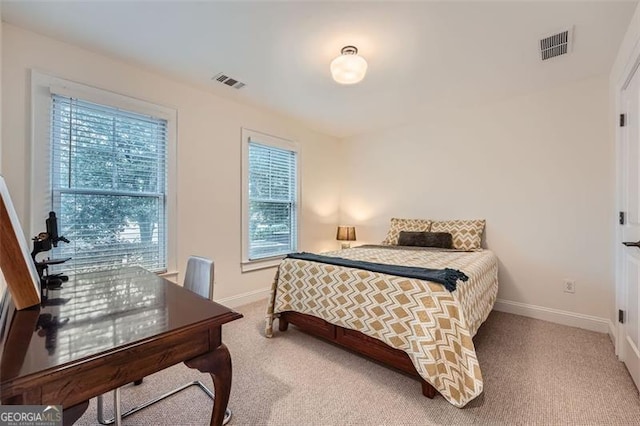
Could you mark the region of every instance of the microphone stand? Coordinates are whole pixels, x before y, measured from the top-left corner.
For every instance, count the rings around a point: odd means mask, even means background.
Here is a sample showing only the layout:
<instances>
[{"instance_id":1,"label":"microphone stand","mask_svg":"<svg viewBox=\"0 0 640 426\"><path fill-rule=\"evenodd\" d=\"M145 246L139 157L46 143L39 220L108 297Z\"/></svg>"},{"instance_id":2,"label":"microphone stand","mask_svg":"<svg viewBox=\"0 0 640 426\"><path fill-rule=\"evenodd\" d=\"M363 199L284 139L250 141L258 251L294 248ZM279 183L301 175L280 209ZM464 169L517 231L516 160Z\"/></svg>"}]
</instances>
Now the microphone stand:
<instances>
[{"instance_id":1,"label":"microphone stand","mask_svg":"<svg viewBox=\"0 0 640 426\"><path fill-rule=\"evenodd\" d=\"M56 259L52 259L48 258L41 261L36 261L36 256L40 253L48 251L57 246L60 241L67 243L71 242L63 236L57 235L57 220L55 212L50 212L46 222L47 232L42 232L33 238L33 249L31 255L37 270L40 279L41 291L41 296L45 301L48 297L48 291L60 289L63 282L68 282L68 276L59 273L55 274L50 274L48 269L50 265L62 264L72 258Z\"/></svg>"}]
</instances>

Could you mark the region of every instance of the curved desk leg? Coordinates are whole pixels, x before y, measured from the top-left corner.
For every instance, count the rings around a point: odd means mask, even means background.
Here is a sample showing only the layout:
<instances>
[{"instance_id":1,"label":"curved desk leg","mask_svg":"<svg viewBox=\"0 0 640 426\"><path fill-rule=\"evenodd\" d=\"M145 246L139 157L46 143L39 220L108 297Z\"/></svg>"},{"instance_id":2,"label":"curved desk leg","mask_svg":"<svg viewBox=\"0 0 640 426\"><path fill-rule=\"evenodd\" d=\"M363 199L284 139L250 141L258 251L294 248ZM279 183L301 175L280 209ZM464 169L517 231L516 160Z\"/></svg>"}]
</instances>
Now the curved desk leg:
<instances>
[{"instance_id":1,"label":"curved desk leg","mask_svg":"<svg viewBox=\"0 0 640 426\"><path fill-rule=\"evenodd\" d=\"M67 426L73 425L84 413L87 409L89 405L89 401L85 401L81 403L68 408L63 409L63 425Z\"/></svg>"},{"instance_id":2,"label":"curved desk leg","mask_svg":"<svg viewBox=\"0 0 640 426\"><path fill-rule=\"evenodd\" d=\"M197 369L202 372L210 374L213 380L215 397L213 403L213 410L210 424L213 426L220 426L222 425L230 394L232 377L232 366L230 353L225 345L222 344L213 351L184 362L188 367Z\"/></svg>"}]
</instances>

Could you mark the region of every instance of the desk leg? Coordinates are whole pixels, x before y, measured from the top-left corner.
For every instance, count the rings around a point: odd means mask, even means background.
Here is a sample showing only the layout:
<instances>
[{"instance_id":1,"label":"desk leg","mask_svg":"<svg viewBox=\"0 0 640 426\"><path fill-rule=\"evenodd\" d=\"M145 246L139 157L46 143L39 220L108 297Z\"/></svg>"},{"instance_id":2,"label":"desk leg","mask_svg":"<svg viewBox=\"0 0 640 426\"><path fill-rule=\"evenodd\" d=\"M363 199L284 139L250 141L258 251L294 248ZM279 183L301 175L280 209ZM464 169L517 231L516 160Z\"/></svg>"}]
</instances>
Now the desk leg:
<instances>
[{"instance_id":1,"label":"desk leg","mask_svg":"<svg viewBox=\"0 0 640 426\"><path fill-rule=\"evenodd\" d=\"M222 344L213 351L185 362L188 367L197 369L204 373L209 373L213 379L215 396L213 405L213 409L210 426L220 426L222 425L230 394L232 377L232 366L230 353L225 345Z\"/></svg>"},{"instance_id":2,"label":"desk leg","mask_svg":"<svg viewBox=\"0 0 640 426\"><path fill-rule=\"evenodd\" d=\"M73 425L84 413L87 409L89 405L89 401L86 401L68 408L63 409L63 425L68 426Z\"/></svg>"}]
</instances>

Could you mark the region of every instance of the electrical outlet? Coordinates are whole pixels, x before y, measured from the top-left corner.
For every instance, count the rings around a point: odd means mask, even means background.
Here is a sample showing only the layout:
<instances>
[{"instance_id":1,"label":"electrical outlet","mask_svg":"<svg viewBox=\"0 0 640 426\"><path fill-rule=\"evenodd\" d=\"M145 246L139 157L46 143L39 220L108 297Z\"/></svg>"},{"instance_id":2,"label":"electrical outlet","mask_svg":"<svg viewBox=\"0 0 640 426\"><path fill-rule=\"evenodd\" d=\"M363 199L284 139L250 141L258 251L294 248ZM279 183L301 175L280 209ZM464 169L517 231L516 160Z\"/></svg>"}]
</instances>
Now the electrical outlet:
<instances>
[{"instance_id":1,"label":"electrical outlet","mask_svg":"<svg viewBox=\"0 0 640 426\"><path fill-rule=\"evenodd\" d=\"M574 280L565 279L563 282L564 284L564 292L567 293L575 293L575 290L576 284Z\"/></svg>"}]
</instances>

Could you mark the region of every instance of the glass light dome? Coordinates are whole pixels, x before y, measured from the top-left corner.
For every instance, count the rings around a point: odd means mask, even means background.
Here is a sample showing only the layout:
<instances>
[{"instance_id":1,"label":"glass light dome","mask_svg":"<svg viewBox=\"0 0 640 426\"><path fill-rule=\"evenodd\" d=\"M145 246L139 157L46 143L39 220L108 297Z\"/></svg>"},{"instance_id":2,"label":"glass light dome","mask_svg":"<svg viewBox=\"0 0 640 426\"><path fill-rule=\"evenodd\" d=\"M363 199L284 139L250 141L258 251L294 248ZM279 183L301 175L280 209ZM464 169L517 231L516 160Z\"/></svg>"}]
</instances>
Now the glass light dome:
<instances>
[{"instance_id":1,"label":"glass light dome","mask_svg":"<svg viewBox=\"0 0 640 426\"><path fill-rule=\"evenodd\" d=\"M368 65L365 59L357 54L358 51L356 47L352 46L346 46L341 51L341 55L335 58L331 63L330 67L333 79L338 83L348 85L360 82L364 77L366 73Z\"/></svg>"}]
</instances>

